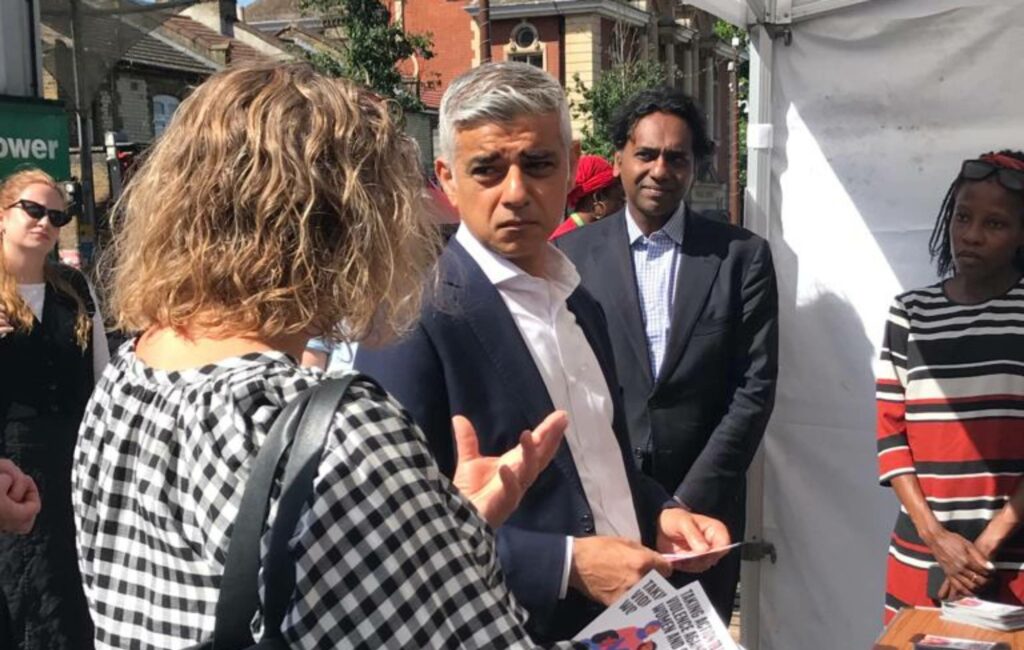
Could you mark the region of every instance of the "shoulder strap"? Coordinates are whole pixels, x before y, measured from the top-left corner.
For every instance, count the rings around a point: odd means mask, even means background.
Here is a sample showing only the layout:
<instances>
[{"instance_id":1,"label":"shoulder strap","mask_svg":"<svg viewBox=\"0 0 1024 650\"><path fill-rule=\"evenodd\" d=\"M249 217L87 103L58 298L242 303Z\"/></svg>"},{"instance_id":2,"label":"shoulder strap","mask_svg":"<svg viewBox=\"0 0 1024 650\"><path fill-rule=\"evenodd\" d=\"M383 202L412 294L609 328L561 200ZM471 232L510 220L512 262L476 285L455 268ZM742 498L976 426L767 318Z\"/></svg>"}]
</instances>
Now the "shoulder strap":
<instances>
[{"instance_id":1,"label":"shoulder strap","mask_svg":"<svg viewBox=\"0 0 1024 650\"><path fill-rule=\"evenodd\" d=\"M327 380L314 388L299 428L294 438L285 471L277 512L270 534L268 552L263 564L264 568L264 637L279 637L281 625L291 603L295 585L295 563L292 559L289 546L304 505L310 500L326 437L332 430L332 424L341 402L351 383L362 375L350 374L342 378Z\"/></svg>"},{"instance_id":2,"label":"shoulder strap","mask_svg":"<svg viewBox=\"0 0 1024 650\"><path fill-rule=\"evenodd\" d=\"M266 635L277 636L294 587L294 567L288 555L287 543L293 532L302 508L311 493L319 456L337 406L351 382L361 376L353 374L343 378L327 380L303 392L279 414L259 451L245 488L234 525L216 607L213 646L214 650L233 650L253 646L250 623L260 606L258 584L261 540L266 521L277 468L289 445L294 440L285 472L264 575L268 599L273 598L273 610L270 602L264 609ZM274 541L283 536L283 552L280 541Z\"/></svg>"}]
</instances>

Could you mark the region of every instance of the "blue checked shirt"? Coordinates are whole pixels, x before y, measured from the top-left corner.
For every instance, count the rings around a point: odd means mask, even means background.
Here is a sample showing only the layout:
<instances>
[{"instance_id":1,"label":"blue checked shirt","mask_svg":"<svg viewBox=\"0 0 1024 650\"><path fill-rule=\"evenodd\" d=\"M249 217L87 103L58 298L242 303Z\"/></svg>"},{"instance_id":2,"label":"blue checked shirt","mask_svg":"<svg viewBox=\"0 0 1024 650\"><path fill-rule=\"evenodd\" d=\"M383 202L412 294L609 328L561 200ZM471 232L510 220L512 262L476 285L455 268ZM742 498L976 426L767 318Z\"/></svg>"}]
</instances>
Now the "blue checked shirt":
<instances>
[{"instance_id":1,"label":"blue checked shirt","mask_svg":"<svg viewBox=\"0 0 1024 650\"><path fill-rule=\"evenodd\" d=\"M654 232L646 238L635 222L627 205L626 212L627 231L646 335L649 361L653 378L657 378L664 358L671 325L671 318L676 297L676 284L685 223L684 214L685 207L683 203L660 230Z\"/></svg>"}]
</instances>

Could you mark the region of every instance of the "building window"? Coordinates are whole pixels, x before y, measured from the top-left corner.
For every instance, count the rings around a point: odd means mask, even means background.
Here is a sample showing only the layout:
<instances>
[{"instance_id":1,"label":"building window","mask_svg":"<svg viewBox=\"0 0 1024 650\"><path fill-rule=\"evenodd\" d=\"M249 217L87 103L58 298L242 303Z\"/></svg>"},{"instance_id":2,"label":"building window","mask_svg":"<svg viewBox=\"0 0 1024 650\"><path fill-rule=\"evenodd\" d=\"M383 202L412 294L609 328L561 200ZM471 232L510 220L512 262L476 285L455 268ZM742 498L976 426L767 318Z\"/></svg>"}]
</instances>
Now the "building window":
<instances>
[{"instance_id":1,"label":"building window","mask_svg":"<svg viewBox=\"0 0 1024 650\"><path fill-rule=\"evenodd\" d=\"M153 129L154 137L160 136L168 125L174 112L180 103L178 99L172 96L166 95L156 95L152 98L153 114Z\"/></svg>"},{"instance_id":2,"label":"building window","mask_svg":"<svg viewBox=\"0 0 1024 650\"><path fill-rule=\"evenodd\" d=\"M514 27L511 32L508 44L504 47L506 60L528 64L545 70L544 59L544 48L539 36L536 26L524 21Z\"/></svg>"},{"instance_id":3,"label":"building window","mask_svg":"<svg viewBox=\"0 0 1024 650\"><path fill-rule=\"evenodd\" d=\"M529 53L525 54L513 54L509 55L509 60L515 62L526 63L535 67L543 69L543 55L538 53Z\"/></svg>"},{"instance_id":4,"label":"building window","mask_svg":"<svg viewBox=\"0 0 1024 650\"><path fill-rule=\"evenodd\" d=\"M536 28L532 25L528 23L522 23L514 29L512 40L518 48L525 49L531 49L537 44L539 37Z\"/></svg>"}]
</instances>

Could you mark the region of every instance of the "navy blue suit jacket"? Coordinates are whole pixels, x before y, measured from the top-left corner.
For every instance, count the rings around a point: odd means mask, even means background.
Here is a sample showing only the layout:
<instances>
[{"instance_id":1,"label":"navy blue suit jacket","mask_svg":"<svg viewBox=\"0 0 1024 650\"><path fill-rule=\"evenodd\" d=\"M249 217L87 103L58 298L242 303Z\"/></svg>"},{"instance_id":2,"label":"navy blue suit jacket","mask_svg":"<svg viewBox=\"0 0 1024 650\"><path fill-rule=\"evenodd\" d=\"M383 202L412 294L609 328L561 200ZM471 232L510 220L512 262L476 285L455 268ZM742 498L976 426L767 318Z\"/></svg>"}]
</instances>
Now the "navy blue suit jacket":
<instances>
[{"instance_id":1,"label":"navy blue suit jacket","mask_svg":"<svg viewBox=\"0 0 1024 650\"><path fill-rule=\"evenodd\" d=\"M453 239L440 258L440 281L434 296L426 302L416 329L393 346L375 350L361 345L354 364L359 370L377 379L409 412L423 430L442 470L451 477L456 459L450 419L455 415L467 416L477 430L482 454L499 455L515 446L522 431L536 427L554 408L543 380L514 321L500 295L468 253ZM563 442L550 466L543 471L506 524L496 531L499 557L509 585L530 614L530 631L538 641L569 638L604 609L571 590L565 600L557 599L564 568L566 536L582 537L595 534L593 517L567 443ZM566 301L598 359L614 403L614 430L619 442L644 543L654 546L657 516L671 498L658 484L636 471L630 452L621 396L603 312L594 299L581 288Z\"/></svg>"},{"instance_id":2,"label":"navy blue suit jacket","mask_svg":"<svg viewBox=\"0 0 1024 650\"><path fill-rule=\"evenodd\" d=\"M636 458L662 486L694 511L726 520L735 539L742 538L745 474L761 440L774 405L778 354L777 288L771 253L767 242L744 229L705 218L687 208L673 313L663 364L657 378L652 377L643 318L628 239L624 210L557 239L555 244L574 261L584 285L600 303L610 320L609 329L623 389L629 429Z\"/></svg>"}]
</instances>

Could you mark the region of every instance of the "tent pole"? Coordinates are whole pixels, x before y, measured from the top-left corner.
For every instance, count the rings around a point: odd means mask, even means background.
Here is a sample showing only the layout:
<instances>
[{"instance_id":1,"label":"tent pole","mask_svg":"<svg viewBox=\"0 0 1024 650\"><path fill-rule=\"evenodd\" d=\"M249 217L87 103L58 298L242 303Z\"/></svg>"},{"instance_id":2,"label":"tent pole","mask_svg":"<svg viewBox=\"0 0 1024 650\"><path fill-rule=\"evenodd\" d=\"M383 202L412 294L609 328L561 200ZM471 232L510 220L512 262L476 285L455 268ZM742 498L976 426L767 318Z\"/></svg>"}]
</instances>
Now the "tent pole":
<instances>
[{"instance_id":1,"label":"tent pole","mask_svg":"<svg viewBox=\"0 0 1024 650\"><path fill-rule=\"evenodd\" d=\"M771 242L771 216L772 100L772 73L775 44L769 31L762 23L750 26L750 96L749 103L747 189L746 187L744 226ZM748 650L760 650L760 628L761 576L766 560L744 561L741 566L741 637L743 646ZM748 470L746 539L754 541L765 541L763 528L764 502L764 442Z\"/></svg>"}]
</instances>

